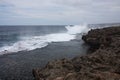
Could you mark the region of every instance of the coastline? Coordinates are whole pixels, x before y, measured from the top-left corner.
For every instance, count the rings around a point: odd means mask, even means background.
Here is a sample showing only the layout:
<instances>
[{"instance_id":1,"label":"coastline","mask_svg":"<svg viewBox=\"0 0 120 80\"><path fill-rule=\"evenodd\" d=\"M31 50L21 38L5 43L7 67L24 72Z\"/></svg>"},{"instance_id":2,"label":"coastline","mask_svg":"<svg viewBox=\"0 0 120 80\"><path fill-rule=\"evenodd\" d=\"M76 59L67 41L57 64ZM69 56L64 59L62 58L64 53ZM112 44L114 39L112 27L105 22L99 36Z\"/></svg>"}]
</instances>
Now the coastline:
<instances>
[{"instance_id":1,"label":"coastline","mask_svg":"<svg viewBox=\"0 0 120 80\"><path fill-rule=\"evenodd\" d=\"M79 55L85 55L87 47L86 46L82 46L80 45L84 42L74 40L73 41L65 42L55 42L50 44L46 47L42 48L40 48L30 51L21 51L16 53L12 53L3 55L0 56L0 79L3 80L19 80L17 79L24 80L34 80L34 78L31 71L32 71L33 67L34 68L40 67L41 68L45 66L48 62L49 61L55 60L57 59L68 58L72 58ZM81 50L81 54L80 52Z\"/></svg>"},{"instance_id":2,"label":"coastline","mask_svg":"<svg viewBox=\"0 0 120 80\"><path fill-rule=\"evenodd\" d=\"M35 80L116 80L120 79L120 43L120 28L119 26L117 27L111 27L99 29L90 30L87 35L83 35L82 40L83 38L84 42L90 46L90 49L92 53L88 54L84 56L78 56L72 59L68 59L66 58L59 60L48 62L48 63L45 67L41 69L42 68L37 68L33 69L33 75L35 78Z\"/></svg>"}]
</instances>

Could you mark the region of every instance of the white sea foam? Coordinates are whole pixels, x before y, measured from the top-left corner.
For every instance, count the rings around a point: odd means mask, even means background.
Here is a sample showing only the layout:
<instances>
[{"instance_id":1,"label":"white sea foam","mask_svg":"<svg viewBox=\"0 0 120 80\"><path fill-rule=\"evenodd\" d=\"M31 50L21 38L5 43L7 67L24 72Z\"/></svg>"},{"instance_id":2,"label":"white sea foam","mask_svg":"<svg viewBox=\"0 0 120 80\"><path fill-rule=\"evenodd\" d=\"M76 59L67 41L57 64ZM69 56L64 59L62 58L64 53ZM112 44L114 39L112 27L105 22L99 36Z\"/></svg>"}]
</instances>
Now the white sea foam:
<instances>
[{"instance_id":1,"label":"white sea foam","mask_svg":"<svg viewBox=\"0 0 120 80\"><path fill-rule=\"evenodd\" d=\"M86 24L82 25L78 25L70 26L66 26L66 29L69 31L66 33L71 34L84 33L86 33L89 29Z\"/></svg>"},{"instance_id":2,"label":"white sea foam","mask_svg":"<svg viewBox=\"0 0 120 80\"><path fill-rule=\"evenodd\" d=\"M88 29L86 25L76 25L74 26L65 26L67 30L67 31L66 33L62 33L50 34L43 36L32 36L28 37L30 36L26 37L21 37L21 39L12 45L10 46L5 46L0 48L0 54L3 54L15 52L27 50L27 51L36 49L37 48L41 48L46 46L50 43L52 42L56 42L69 41L75 39L76 34L81 33L88 31Z\"/></svg>"}]
</instances>

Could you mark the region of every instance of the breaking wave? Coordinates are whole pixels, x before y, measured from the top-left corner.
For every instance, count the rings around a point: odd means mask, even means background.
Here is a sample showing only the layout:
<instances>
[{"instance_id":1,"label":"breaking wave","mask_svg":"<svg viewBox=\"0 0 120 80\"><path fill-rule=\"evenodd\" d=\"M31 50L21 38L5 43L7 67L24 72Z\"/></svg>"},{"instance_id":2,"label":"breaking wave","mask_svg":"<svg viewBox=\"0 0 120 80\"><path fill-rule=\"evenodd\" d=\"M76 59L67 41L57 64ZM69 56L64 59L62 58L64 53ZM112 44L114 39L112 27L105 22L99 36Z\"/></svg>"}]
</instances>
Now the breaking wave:
<instances>
[{"instance_id":1,"label":"breaking wave","mask_svg":"<svg viewBox=\"0 0 120 80\"><path fill-rule=\"evenodd\" d=\"M59 42L68 41L72 40L76 38L76 34L80 33L84 33L88 31L90 29L86 26L88 25L75 25L73 26L65 26L65 27L67 30L67 32L63 33L50 34L42 36L35 36L21 37L20 40L11 45L7 46L4 46L0 48L0 55L8 53L16 52L21 51L26 51L33 50L37 48L41 48L45 47L50 43L55 42Z\"/></svg>"}]
</instances>

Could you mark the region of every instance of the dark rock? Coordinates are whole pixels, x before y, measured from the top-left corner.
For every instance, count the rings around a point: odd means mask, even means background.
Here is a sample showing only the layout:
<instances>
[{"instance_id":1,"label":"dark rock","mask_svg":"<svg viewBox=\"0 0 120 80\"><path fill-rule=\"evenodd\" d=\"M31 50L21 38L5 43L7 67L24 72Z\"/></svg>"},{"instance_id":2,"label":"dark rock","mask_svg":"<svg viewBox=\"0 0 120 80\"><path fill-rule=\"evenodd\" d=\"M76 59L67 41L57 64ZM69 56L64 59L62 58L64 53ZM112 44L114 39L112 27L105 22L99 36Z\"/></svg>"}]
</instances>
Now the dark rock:
<instances>
[{"instance_id":1,"label":"dark rock","mask_svg":"<svg viewBox=\"0 0 120 80\"><path fill-rule=\"evenodd\" d=\"M83 36L82 39L89 45L91 50L93 50L92 53L85 56L78 56L70 60L66 59L58 60L50 62L43 68L41 69L33 69L33 74L36 80L119 80L120 78L120 27L108 27L110 28L97 29L89 31L88 34Z\"/></svg>"}]
</instances>

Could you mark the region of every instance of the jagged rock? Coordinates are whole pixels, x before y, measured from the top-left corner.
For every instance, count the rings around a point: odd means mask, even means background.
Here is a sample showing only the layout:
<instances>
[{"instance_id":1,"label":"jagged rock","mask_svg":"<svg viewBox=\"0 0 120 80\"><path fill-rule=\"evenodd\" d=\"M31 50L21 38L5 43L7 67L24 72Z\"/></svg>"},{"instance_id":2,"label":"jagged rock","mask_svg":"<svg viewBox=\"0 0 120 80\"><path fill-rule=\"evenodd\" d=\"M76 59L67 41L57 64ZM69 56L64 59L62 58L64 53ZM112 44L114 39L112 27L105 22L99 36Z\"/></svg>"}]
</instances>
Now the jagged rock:
<instances>
[{"instance_id":1,"label":"jagged rock","mask_svg":"<svg viewBox=\"0 0 120 80\"><path fill-rule=\"evenodd\" d=\"M107 46L105 47L109 46L112 41L113 38L118 36L119 38L120 36L120 28L118 27L110 27L108 28L100 29L90 30L87 35L83 35L82 38L86 43L90 45L90 46L95 48L96 46L97 50L101 45Z\"/></svg>"},{"instance_id":2,"label":"jagged rock","mask_svg":"<svg viewBox=\"0 0 120 80\"><path fill-rule=\"evenodd\" d=\"M70 60L66 59L63 59L49 62L44 68L40 69L33 69L33 74L36 80L119 80L120 78L120 27L108 27L110 28L97 29L89 31L88 34L83 36L82 38L90 47L93 51L92 53L85 56L78 56Z\"/></svg>"},{"instance_id":3,"label":"jagged rock","mask_svg":"<svg viewBox=\"0 0 120 80\"><path fill-rule=\"evenodd\" d=\"M69 73L65 76L64 80L76 80L76 76L77 77L76 73Z\"/></svg>"},{"instance_id":4,"label":"jagged rock","mask_svg":"<svg viewBox=\"0 0 120 80\"><path fill-rule=\"evenodd\" d=\"M57 77L57 78L53 80L64 80L64 78L62 77Z\"/></svg>"}]
</instances>

